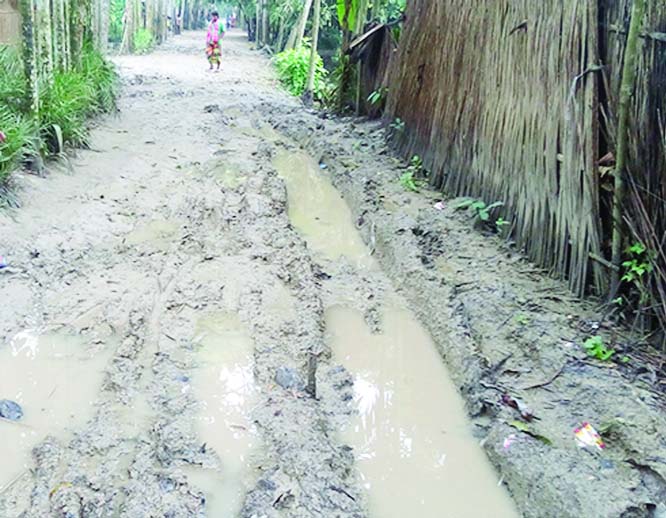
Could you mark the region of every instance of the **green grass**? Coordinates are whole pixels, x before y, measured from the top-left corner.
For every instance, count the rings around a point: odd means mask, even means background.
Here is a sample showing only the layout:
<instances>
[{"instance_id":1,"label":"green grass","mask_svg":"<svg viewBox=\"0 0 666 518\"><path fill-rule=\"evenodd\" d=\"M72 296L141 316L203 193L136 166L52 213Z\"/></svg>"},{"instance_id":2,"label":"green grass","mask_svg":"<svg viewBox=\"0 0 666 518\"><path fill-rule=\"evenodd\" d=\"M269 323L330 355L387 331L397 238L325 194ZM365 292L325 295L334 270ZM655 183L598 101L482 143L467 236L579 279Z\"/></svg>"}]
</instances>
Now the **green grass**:
<instances>
[{"instance_id":1,"label":"green grass","mask_svg":"<svg viewBox=\"0 0 666 518\"><path fill-rule=\"evenodd\" d=\"M20 163L25 157L37 155L39 147L38 130L34 118L14 113L0 104L0 130L4 135L4 141L0 142L0 185L8 176Z\"/></svg>"},{"instance_id":2,"label":"green grass","mask_svg":"<svg viewBox=\"0 0 666 518\"><path fill-rule=\"evenodd\" d=\"M39 154L60 153L66 144L80 146L86 143L88 118L96 114L115 110L118 82L118 76L112 64L90 45L86 45L83 50L79 68L71 71L56 71L52 77L42 83L39 114L32 113L30 92L20 54L16 50L0 46L0 130L3 134L0 144L0 184L27 157Z\"/></svg>"}]
</instances>

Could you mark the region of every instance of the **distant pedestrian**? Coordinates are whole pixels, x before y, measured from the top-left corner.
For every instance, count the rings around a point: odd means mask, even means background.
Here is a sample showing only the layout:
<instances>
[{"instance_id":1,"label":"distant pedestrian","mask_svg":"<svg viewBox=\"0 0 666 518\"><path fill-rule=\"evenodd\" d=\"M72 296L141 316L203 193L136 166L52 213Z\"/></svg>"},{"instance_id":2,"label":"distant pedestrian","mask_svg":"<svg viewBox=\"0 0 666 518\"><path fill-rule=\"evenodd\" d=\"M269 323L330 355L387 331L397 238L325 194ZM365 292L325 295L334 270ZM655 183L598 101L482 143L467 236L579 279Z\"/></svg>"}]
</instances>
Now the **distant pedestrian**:
<instances>
[{"instance_id":1,"label":"distant pedestrian","mask_svg":"<svg viewBox=\"0 0 666 518\"><path fill-rule=\"evenodd\" d=\"M223 37L225 33L224 23L220 22L218 13L214 10L211 14L211 20L208 26L208 30L206 40L207 47L206 52L210 66L210 70L213 70L215 64L216 66L216 71L219 71L221 62L220 57L221 53L220 46L220 41Z\"/></svg>"}]
</instances>

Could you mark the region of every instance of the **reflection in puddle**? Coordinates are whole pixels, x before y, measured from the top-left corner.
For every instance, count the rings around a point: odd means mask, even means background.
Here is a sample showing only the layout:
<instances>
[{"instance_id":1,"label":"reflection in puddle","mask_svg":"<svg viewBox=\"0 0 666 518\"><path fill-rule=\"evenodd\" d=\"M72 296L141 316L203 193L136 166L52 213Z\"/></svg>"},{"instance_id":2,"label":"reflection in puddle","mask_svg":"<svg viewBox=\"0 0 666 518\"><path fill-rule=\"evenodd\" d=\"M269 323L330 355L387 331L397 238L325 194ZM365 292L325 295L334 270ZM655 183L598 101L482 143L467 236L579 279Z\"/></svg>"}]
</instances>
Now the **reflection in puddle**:
<instances>
[{"instance_id":1,"label":"reflection in puddle","mask_svg":"<svg viewBox=\"0 0 666 518\"><path fill-rule=\"evenodd\" d=\"M472 437L461 401L430 338L408 311L392 309L383 312L383 335L371 335L361 313L341 307L327 309L326 320L334 355L355 375L355 399L358 415L343 433L345 439L354 447L362 480L368 495L371 515L383 518L503 517L518 516L505 489L498 487L497 477L479 446Z\"/></svg>"},{"instance_id":2,"label":"reflection in puddle","mask_svg":"<svg viewBox=\"0 0 666 518\"><path fill-rule=\"evenodd\" d=\"M341 255L360 266L368 266L372 264L369 252L355 228L350 210L338 192L323 174L315 161L304 152L281 150L277 154L273 163L279 175L286 183L288 195L288 211L291 222L304 236L309 246L314 252L336 261Z\"/></svg>"},{"instance_id":3,"label":"reflection in puddle","mask_svg":"<svg viewBox=\"0 0 666 518\"><path fill-rule=\"evenodd\" d=\"M85 347L85 338L56 333L44 334L29 330L16 334L7 347L0 348L0 399L10 399L23 406L24 416L18 423L0 419L0 489L31 465L30 453L33 447L48 435L58 436L63 430L82 424L92 416L94 399L101 384L104 368L109 355L106 351L94 353Z\"/></svg>"},{"instance_id":4,"label":"reflection in puddle","mask_svg":"<svg viewBox=\"0 0 666 518\"><path fill-rule=\"evenodd\" d=\"M200 368L194 373L193 386L195 397L203 404L197 423L197 430L204 443L215 450L222 462L222 473L191 469L187 471L193 482L206 492L208 515L218 517L235 516L242 506L247 487L246 483L248 458L254 446L258 441L257 432L250 415L257 396L253 370L253 344L235 313L215 313L200 319L197 326L197 340L201 347L199 352Z\"/></svg>"}]
</instances>

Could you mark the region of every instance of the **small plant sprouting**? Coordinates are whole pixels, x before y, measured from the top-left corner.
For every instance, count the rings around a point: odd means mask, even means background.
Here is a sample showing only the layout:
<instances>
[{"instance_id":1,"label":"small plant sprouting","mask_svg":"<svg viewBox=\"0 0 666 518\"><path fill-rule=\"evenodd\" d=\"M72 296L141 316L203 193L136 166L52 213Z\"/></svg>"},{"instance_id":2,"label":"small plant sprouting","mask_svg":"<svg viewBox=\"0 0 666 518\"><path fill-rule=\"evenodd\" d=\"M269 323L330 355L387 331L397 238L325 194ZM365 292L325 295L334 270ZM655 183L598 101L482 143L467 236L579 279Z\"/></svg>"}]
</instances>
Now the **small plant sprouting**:
<instances>
[{"instance_id":1,"label":"small plant sprouting","mask_svg":"<svg viewBox=\"0 0 666 518\"><path fill-rule=\"evenodd\" d=\"M498 234L502 234L504 227L505 227L511 224L511 222L503 219L502 217L498 217L496 221L495 222L496 229Z\"/></svg>"},{"instance_id":2,"label":"small plant sprouting","mask_svg":"<svg viewBox=\"0 0 666 518\"><path fill-rule=\"evenodd\" d=\"M400 176L400 183L406 190L414 192L419 192L419 182L416 178L415 180L413 171L409 170Z\"/></svg>"},{"instance_id":3,"label":"small plant sprouting","mask_svg":"<svg viewBox=\"0 0 666 518\"><path fill-rule=\"evenodd\" d=\"M467 198L462 200L455 205L455 209L470 209L483 223L489 222L491 210L495 208L503 206L503 202L495 202L488 205L482 200L479 200L471 198ZM499 229L500 228L510 223L500 218L496 221L501 221Z\"/></svg>"},{"instance_id":4,"label":"small plant sprouting","mask_svg":"<svg viewBox=\"0 0 666 518\"><path fill-rule=\"evenodd\" d=\"M388 88L384 87L380 87L372 92L368 97L367 100L371 105L376 106L380 106L385 99L388 92Z\"/></svg>"},{"instance_id":5,"label":"small plant sprouting","mask_svg":"<svg viewBox=\"0 0 666 518\"><path fill-rule=\"evenodd\" d=\"M524 314L520 313L520 314L515 315L514 319L516 323L517 323L522 326L525 326L529 324L530 320L528 316Z\"/></svg>"},{"instance_id":6,"label":"small plant sprouting","mask_svg":"<svg viewBox=\"0 0 666 518\"><path fill-rule=\"evenodd\" d=\"M400 118L396 118L390 125L391 128L397 132L401 133L404 132L405 128L405 122Z\"/></svg>"},{"instance_id":7,"label":"small plant sprouting","mask_svg":"<svg viewBox=\"0 0 666 518\"><path fill-rule=\"evenodd\" d=\"M414 155L410 160L410 164L405 172L400 177L399 182L407 191L418 192L422 186L423 182L416 177L423 171L423 161L418 155Z\"/></svg>"},{"instance_id":8,"label":"small plant sprouting","mask_svg":"<svg viewBox=\"0 0 666 518\"><path fill-rule=\"evenodd\" d=\"M593 357L601 361L608 361L614 355L616 351L614 349L606 347L602 337L597 335L587 339L583 344L583 348L585 349L589 356Z\"/></svg>"}]
</instances>

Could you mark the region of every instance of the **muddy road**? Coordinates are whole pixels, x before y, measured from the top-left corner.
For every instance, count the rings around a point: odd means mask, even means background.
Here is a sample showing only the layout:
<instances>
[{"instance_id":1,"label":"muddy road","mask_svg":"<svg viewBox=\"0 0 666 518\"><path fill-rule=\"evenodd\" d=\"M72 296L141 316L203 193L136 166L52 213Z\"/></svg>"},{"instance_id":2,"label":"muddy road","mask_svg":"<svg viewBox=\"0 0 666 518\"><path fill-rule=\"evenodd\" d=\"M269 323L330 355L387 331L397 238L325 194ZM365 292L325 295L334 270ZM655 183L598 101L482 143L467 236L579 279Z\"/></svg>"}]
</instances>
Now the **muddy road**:
<instances>
[{"instance_id":1,"label":"muddy road","mask_svg":"<svg viewBox=\"0 0 666 518\"><path fill-rule=\"evenodd\" d=\"M317 119L279 89L266 57L251 50L241 33L233 33L224 41L222 73L209 73L201 51L202 34L192 33L175 38L152 55L117 58L124 85L119 115L98 121L89 148L54 166L45 179L18 173L16 181L21 207L0 213L0 252L9 263L0 273L0 398L19 402L25 414L20 421L0 420L0 517L14 517L378 517L517 517L518 512L471 430L463 405L430 337L396 291L357 230L351 211L324 174L326 166L299 147L298 137L277 130L270 117L300 113Z\"/></svg>"}]
</instances>

